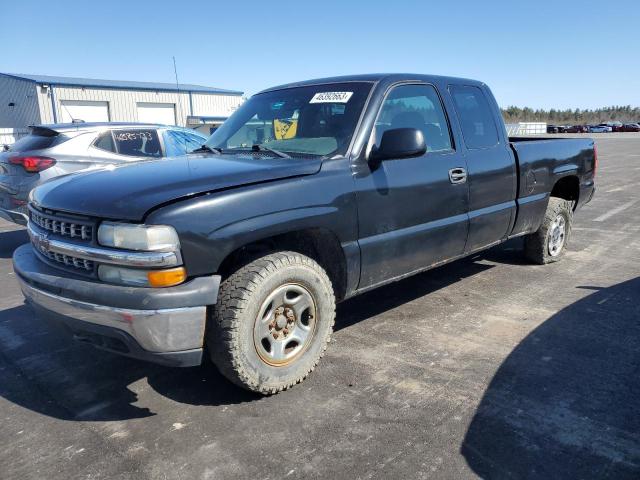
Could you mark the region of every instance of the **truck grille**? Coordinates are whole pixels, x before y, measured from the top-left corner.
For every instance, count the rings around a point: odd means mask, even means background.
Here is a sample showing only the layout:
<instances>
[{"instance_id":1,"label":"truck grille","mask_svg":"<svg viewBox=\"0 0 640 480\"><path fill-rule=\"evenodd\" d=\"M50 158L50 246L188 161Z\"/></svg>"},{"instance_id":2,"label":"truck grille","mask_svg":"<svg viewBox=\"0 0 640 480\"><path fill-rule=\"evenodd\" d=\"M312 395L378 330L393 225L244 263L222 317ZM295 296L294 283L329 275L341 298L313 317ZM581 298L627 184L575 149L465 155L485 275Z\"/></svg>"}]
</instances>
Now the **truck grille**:
<instances>
[{"instance_id":1,"label":"truck grille","mask_svg":"<svg viewBox=\"0 0 640 480\"><path fill-rule=\"evenodd\" d=\"M28 208L30 228L41 236L31 236L31 243L36 253L40 256L42 260L54 267L79 274L94 276L96 271L95 262L50 250L49 239L56 239L72 243L86 245L90 245L94 239L95 223L90 219L41 209L30 204Z\"/></svg>"},{"instance_id":2,"label":"truck grille","mask_svg":"<svg viewBox=\"0 0 640 480\"><path fill-rule=\"evenodd\" d=\"M90 273L94 271L94 262L89 260L77 258L62 254L41 249L38 249L38 252L50 260L58 263L70 268L77 269L85 272Z\"/></svg>"},{"instance_id":3,"label":"truck grille","mask_svg":"<svg viewBox=\"0 0 640 480\"><path fill-rule=\"evenodd\" d=\"M29 220L42 229L52 233L71 238L88 241L92 240L94 228L91 222L85 222L74 219L68 217L64 217L53 214L48 214L37 210L31 206L29 208Z\"/></svg>"}]
</instances>

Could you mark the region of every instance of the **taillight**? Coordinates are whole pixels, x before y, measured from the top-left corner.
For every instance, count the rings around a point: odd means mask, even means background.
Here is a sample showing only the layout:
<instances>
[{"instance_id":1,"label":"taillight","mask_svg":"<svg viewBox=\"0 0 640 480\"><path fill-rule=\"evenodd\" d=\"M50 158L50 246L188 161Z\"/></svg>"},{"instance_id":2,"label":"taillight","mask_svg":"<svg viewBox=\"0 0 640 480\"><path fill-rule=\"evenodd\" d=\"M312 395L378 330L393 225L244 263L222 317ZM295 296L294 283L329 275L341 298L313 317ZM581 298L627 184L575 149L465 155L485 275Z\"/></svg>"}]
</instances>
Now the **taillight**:
<instances>
[{"instance_id":1,"label":"taillight","mask_svg":"<svg viewBox=\"0 0 640 480\"><path fill-rule=\"evenodd\" d=\"M33 173L40 172L47 169L51 167L56 163L55 159L47 157L39 156L17 156L9 158L9 162L12 164L22 166L26 172Z\"/></svg>"},{"instance_id":2,"label":"taillight","mask_svg":"<svg viewBox=\"0 0 640 480\"><path fill-rule=\"evenodd\" d=\"M597 146L594 142L594 159L593 174L594 179L595 177L598 166L598 157Z\"/></svg>"}]
</instances>

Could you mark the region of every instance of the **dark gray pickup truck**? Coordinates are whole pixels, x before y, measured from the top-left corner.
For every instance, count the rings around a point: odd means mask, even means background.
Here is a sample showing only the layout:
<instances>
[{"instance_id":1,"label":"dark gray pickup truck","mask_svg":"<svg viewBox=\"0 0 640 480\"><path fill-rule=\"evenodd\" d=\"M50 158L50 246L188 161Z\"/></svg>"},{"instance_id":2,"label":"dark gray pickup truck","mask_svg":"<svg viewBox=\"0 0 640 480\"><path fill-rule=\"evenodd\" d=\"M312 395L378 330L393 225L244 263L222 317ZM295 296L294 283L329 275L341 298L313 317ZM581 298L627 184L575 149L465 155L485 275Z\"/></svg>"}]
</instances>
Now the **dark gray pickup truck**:
<instances>
[{"instance_id":1,"label":"dark gray pickup truck","mask_svg":"<svg viewBox=\"0 0 640 480\"><path fill-rule=\"evenodd\" d=\"M518 236L525 236L525 255L539 265L560 259L569 240L573 213L593 197L597 157L592 139L508 139L494 96L484 83L464 79L406 74L327 78L271 88L253 96L218 129L201 149L187 156L123 166L51 180L31 192L28 230L32 242L15 250L14 269L26 299L43 318L59 321L78 339L110 351L175 366L191 366L201 363L205 350L223 374L243 388L272 394L299 383L313 370L327 347L334 323L336 302L382 285L477 252Z\"/></svg>"}]
</instances>

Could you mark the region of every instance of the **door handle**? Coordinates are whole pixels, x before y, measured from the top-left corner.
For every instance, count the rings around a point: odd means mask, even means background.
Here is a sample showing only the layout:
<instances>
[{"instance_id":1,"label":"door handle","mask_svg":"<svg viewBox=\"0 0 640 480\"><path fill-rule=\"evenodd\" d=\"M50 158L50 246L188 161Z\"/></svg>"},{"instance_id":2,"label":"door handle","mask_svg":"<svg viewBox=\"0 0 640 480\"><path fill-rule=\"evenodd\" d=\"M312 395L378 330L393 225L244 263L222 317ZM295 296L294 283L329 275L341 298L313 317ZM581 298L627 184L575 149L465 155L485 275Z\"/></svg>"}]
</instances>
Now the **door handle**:
<instances>
[{"instance_id":1,"label":"door handle","mask_svg":"<svg viewBox=\"0 0 640 480\"><path fill-rule=\"evenodd\" d=\"M467 171L463 168L459 167L455 168L449 170L449 179L452 184L461 184L466 182L467 178Z\"/></svg>"}]
</instances>

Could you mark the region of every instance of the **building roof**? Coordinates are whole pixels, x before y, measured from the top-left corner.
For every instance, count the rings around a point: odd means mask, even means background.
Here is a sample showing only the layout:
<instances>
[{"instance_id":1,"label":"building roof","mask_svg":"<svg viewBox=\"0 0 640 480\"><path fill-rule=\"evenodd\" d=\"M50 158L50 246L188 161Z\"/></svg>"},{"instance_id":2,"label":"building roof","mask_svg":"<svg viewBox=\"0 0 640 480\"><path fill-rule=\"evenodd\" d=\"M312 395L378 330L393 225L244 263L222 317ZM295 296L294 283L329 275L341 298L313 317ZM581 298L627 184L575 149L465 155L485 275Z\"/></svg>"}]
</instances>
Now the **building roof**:
<instances>
[{"instance_id":1,"label":"building roof","mask_svg":"<svg viewBox=\"0 0 640 480\"><path fill-rule=\"evenodd\" d=\"M187 92L212 93L239 96L245 92L191 84L179 84L179 89L176 84L168 83L146 82L82 78L26 74L0 73L0 75L16 78L41 84L87 87L118 89L135 90L155 90L176 92L180 91Z\"/></svg>"}]
</instances>

